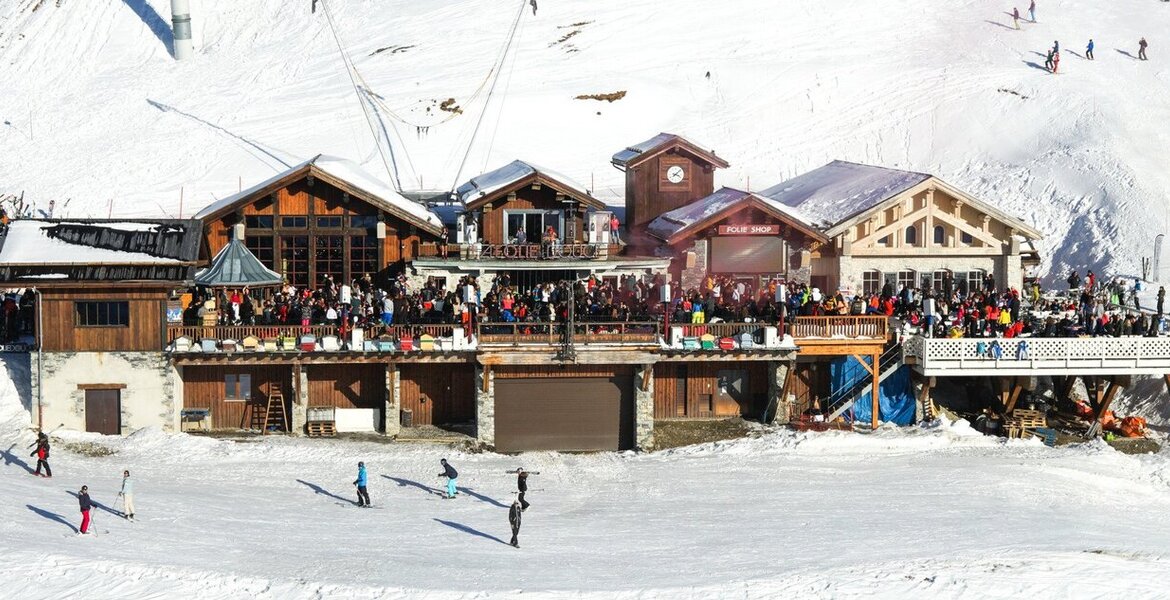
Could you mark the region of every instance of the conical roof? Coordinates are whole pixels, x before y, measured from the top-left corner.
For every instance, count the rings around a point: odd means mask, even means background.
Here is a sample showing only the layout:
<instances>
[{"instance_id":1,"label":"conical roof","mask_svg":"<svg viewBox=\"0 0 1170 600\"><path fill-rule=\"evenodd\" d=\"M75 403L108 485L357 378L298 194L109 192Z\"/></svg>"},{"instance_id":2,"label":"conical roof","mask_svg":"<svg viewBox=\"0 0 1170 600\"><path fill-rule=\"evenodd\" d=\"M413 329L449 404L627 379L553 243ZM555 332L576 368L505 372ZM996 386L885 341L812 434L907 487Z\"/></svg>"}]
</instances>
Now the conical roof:
<instances>
[{"instance_id":1,"label":"conical roof","mask_svg":"<svg viewBox=\"0 0 1170 600\"><path fill-rule=\"evenodd\" d=\"M232 239L229 244L220 251L209 266L196 274L194 280L197 285L212 287L242 287L246 286L257 287L281 285L283 281L280 275L264 266L238 239Z\"/></svg>"}]
</instances>

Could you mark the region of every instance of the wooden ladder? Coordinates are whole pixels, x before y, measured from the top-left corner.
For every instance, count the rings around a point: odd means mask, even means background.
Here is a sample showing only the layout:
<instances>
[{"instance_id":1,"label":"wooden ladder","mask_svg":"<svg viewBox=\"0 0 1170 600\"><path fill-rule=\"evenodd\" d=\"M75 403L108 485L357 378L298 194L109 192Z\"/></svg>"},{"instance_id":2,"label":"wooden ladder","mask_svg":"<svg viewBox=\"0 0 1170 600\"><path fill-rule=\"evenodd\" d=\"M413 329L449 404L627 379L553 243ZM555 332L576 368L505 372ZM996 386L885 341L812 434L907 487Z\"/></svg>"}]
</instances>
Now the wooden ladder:
<instances>
[{"instance_id":1,"label":"wooden ladder","mask_svg":"<svg viewBox=\"0 0 1170 600\"><path fill-rule=\"evenodd\" d=\"M288 417L281 388L279 383L273 382L270 386L267 405L265 410L262 431L266 435L272 430L276 430L284 432L289 431Z\"/></svg>"}]
</instances>

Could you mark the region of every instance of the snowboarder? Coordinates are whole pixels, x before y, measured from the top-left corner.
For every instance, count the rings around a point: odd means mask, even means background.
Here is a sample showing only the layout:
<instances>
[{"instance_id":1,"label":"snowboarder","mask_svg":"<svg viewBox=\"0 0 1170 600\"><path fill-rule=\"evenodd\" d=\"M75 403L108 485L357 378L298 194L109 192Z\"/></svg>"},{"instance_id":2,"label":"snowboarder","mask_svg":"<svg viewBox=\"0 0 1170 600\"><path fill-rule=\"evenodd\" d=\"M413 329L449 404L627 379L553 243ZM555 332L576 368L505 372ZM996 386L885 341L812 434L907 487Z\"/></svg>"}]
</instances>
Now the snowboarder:
<instances>
[{"instance_id":1,"label":"snowboarder","mask_svg":"<svg viewBox=\"0 0 1170 600\"><path fill-rule=\"evenodd\" d=\"M36 448L29 456L37 456L37 465L34 475L52 478L52 473L48 461L50 453L50 446L48 438L46 434L42 432L38 434L38 439L36 443ZM41 473L42 466L46 472L43 476Z\"/></svg>"},{"instance_id":2,"label":"snowboarder","mask_svg":"<svg viewBox=\"0 0 1170 600\"><path fill-rule=\"evenodd\" d=\"M534 17L536 15L537 9L537 1L535 0L529 0L529 3L532 9Z\"/></svg>"},{"instance_id":3,"label":"snowboarder","mask_svg":"<svg viewBox=\"0 0 1170 600\"><path fill-rule=\"evenodd\" d=\"M519 549L517 538L521 525L523 511L519 499L515 499L512 504L509 511L509 522L511 526L512 534L510 545Z\"/></svg>"},{"instance_id":4,"label":"snowboarder","mask_svg":"<svg viewBox=\"0 0 1170 600\"><path fill-rule=\"evenodd\" d=\"M1030 14L1031 22L1036 23L1036 17L1035 13L1036 9L1036 5L1035 0L1032 0L1028 9Z\"/></svg>"},{"instance_id":5,"label":"snowboarder","mask_svg":"<svg viewBox=\"0 0 1170 600\"><path fill-rule=\"evenodd\" d=\"M440 462L445 472L438 474L438 476L447 478L447 486L446 499L453 499L456 494L456 480L458 476L458 472L443 458Z\"/></svg>"},{"instance_id":6,"label":"snowboarder","mask_svg":"<svg viewBox=\"0 0 1170 600\"><path fill-rule=\"evenodd\" d=\"M363 507L370 507L371 503L367 489L367 471L364 462L358 462L358 474L354 484L357 488L358 501L356 506Z\"/></svg>"},{"instance_id":7,"label":"snowboarder","mask_svg":"<svg viewBox=\"0 0 1170 600\"><path fill-rule=\"evenodd\" d=\"M1143 61L1147 60L1146 51L1148 44L1144 37L1142 37L1139 42L1139 49L1138 58Z\"/></svg>"},{"instance_id":8,"label":"snowboarder","mask_svg":"<svg viewBox=\"0 0 1170 600\"><path fill-rule=\"evenodd\" d=\"M126 519L130 521L134 520L133 486L133 482L130 478L130 472L125 470L121 489L118 495L123 501L123 514Z\"/></svg>"},{"instance_id":9,"label":"snowboarder","mask_svg":"<svg viewBox=\"0 0 1170 600\"><path fill-rule=\"evenodd\" d=\"M1089 60L1094 60L1094 56L1093 53L1095 44L1092 38L1088 42L1086 49L1086 58Z\"/></svg>"},{"instance_id":10,"label":"snowboarder","mask_svg":"<svg viewBox=\"0 0 1170 600\"><path fill-rule=\"evenodd\" d=\"M82 521L80 526L79 533L83 535L88 533L90 522L90 514L92 507L92 502L88 493L88 487L83 485L78 494L79 505L82 516Z\"/></svg>"},{"instance_id":11,"label":"snowboarder","mask_svg":"<svg viewBox=\"0 0 1170 600\"><path fill-rule=\"evenodd\" d=\"M1013 12L1012 14L1014 27L1018 30L1020 29L1019 24L1019 18L1020 18L1019 14L1018 8L1013 8Z\"/></svg>"},{"instance_id":12,"label":"snowboarder","mask_svg":"<svg viewBox=\"0 0 1170 600\"><path fill-rule=\"evenodd\" d=\"M1049 50L1046 56L1045 67L1047 70L1052 71L1054 67L1054 52L1051 50Z\"/></svg>"}]
</instances>

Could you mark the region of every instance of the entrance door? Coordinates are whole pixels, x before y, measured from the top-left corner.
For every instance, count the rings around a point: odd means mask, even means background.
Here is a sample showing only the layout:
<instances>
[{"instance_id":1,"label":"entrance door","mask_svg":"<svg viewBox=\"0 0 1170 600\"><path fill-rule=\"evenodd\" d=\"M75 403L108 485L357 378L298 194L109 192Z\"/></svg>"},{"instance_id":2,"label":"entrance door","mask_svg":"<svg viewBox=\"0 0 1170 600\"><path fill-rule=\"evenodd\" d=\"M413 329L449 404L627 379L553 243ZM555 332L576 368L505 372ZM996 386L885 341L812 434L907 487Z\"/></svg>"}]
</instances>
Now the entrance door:
<instances>
[{"instance_id":1,"label":"entrance door","mask_svg":"<svg viewBox=\"0 0 1170 600\"><path fill-rule=\"evenodd\" d=\"M748 413L750 406L750 398L748 393L747 376L746 370L718 370L717 375L718 392L716 398L715 416L735 416Z\"/></svg>"},{"instance_id":2,"label":"entrance door","mask_svg":"<svg viewBox=\"0 0 1170 600\"><path fill-rule=\"evenodd\" d=\"M110 435L121 435L120 412L120 391L116 389L91 389L85 391L85 405L86 431Z\"/></svg>"}]
</instances>

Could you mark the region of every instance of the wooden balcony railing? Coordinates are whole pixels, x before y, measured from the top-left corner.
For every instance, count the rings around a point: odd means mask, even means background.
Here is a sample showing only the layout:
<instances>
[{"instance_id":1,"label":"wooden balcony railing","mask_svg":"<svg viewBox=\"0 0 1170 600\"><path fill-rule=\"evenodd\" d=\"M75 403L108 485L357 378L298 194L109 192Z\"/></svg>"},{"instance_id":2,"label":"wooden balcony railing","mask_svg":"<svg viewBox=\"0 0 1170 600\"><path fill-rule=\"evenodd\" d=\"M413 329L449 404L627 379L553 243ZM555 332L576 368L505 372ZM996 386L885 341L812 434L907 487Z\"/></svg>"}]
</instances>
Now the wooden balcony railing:
<instances>
[{"instance_id":1,"label":"wooden balcony railing","mask_svg":"<svg viewBox=\"0 0 1170 600\"><path fill-rule=\"evenodd\" d=\"M585 345L595 344L634 345L653 345L657 343L660 335L660 324L653 322L587 322L574 324L573 343ZM478 338L481 346L502 345L516 346L534 344L557 345L562 343L563 323L523 322L521 323L480 323L478 329Z\"/></svg>"},{"instance_id":2,"label":"wooden balcony railing","mask_svg":"<svg viewBox=\"0 0 1170 600\"><path fill-rule=\"evenodd\" d=\"M801 316L794 319L788 326L788 334L797 340L813 338L818 338L848 340L853 339L876 340L886 340L889 332L889 321L887 316Z\"/></svg>"}]
</instances>

